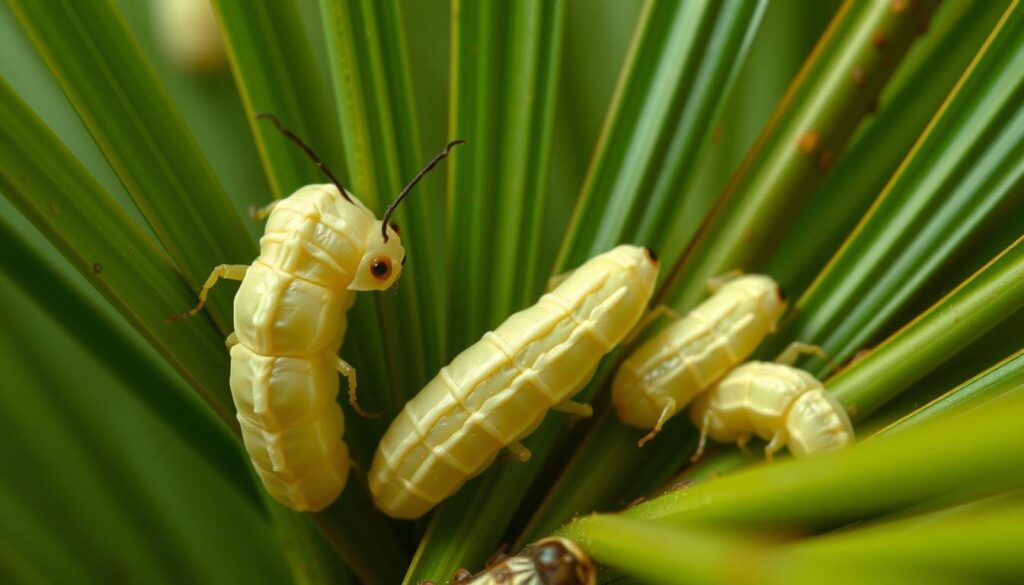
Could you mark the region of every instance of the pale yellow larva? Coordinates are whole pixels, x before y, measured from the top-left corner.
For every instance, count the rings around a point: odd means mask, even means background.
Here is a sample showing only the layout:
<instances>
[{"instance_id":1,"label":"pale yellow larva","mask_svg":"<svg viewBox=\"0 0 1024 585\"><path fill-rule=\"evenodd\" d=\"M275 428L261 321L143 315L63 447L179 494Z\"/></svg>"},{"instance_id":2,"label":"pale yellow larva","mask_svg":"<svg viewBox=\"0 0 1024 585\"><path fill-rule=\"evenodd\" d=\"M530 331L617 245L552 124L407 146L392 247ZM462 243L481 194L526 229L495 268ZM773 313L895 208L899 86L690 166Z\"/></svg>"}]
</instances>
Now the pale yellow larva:
<instances>
[{"instance_id":1,"label":"pale yellow larva","mask_svg":"<svg viewBox=\"0 0 1024 585\"><path fill-rule=\"evenodd\" d=\"M665 421L687 405L693 398L750 355L765 337L774 330L785 308L785 299L777 283L769 277L761 275L742 275L715 286L716 291L710 297L684 317L675 321L643 344L624 361L613 380L612 401L620 419L628 425L653 430L639 442L641 446L658 433Z\"/></svg>"},{"instance_id":2,"label":"pale yellow larva","mask_svg":"<svg viewBox=\"0 0 1024 585\"><path fill-rule=\"evenodd\" d=\"M768 459L785 445L798 457L840 448L854 441L853 427L843 406L825 391L821 383L805 371L779 363L749 362L733 370L712 388L695 399L690 408L691 419L701 431L701 440L695 458L701 455L707 436L718 442L736 442L743 446L754 435L766 440L765 455Z\"/></svg>"},{"instance_id":3,"label":"pale yellow larva","mask_svg":"<svg viewBox=\"0 0 1024 585\"><path fill-rule=\"evenodd\" d=\"M370 485L376 505L390 517L418 518L488 466L503 447L524 460L530 454L518 441L538 427L549 408L585 414L590 408L569 401L592 377L599 361L629 333L646 310L658 272L657 260L648 249L624 245L590 259L531 307L513 315L478 342L462 352L411 400L391 425L378 447L370 473Z\"/></svg>"},{"instance_id":4,"label":"pale yellow larva","mask_svg":"<svg viewBox=\"0 0 1024 585\"><path fill-rule=\"evenodd\" d=\"M311 150L270 115L260 115L271 119L288 138L299 144L324 171L333 183L306 186L271 206L259 255L251 265L223 265L216 267L201 291L198 307L173 319L194 315L202 308L210 288L221 278L243 281L234 299L234 331L228 339L231 357L230 385L246 449L268 493L287 507L301 511L318 511L333 502L345 486L350 464L347 447L343 441L344 419L337 401L339 371L348 378L350 399L355 406L356 371L337 355L347 328L346 312L354 302L354 291L387 290L398 280L406 255L397 232L387 221L392 211L421 176L448 153L448 146L406 187L379 221L361 201L345 191Z\"/></svg>"},{"instance_id":5,"label":"pale yellow larva","mask_svg":"<svg viewBox=\"0 0 1024 585\"><path fill-rule=\"evenodd\" d=\"M489 566L482 572L474 575L461 571L450 581L451 585L597 585L597 570L589 556L573 542L563 538L552 537L543 539L526 547L518 554L504 559Z\"/></svg>"}]
</instances>

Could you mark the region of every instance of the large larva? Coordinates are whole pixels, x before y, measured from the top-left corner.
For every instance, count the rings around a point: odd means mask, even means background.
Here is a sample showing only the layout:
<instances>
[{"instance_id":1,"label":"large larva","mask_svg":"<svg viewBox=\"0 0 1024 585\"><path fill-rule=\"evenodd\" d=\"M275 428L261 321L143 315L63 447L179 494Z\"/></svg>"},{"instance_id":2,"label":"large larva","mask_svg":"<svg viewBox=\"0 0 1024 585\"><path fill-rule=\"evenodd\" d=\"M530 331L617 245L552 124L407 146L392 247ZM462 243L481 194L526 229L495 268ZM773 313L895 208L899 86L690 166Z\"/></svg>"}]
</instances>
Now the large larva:
<instances>
[{"instance_id":1,"label":"large larva","mask_svg":"<svg viewBox=\"0 0 1024 585\"><path fill-rule=\"evenodd\" d=\"M688 404L690 400L751 354L765 336L772 332L785 309L785 298L776 282L764 275L746 275L733 278L722 284L713 281L710 286L714 291L711 297L644 343L622 363L613 381L612 401L620 419L631 426L653 430L639 442L641 446L656 435L668 419Z\"/></svg>"},{"instance_id":2,"label":"large larva","mask_svg":"<svg viewBox=\"0 0 1024 585\"><path fill-rule=\"evenodd\" d=\"M825 391L821 383L805 371L779 363L749 362L733 370L711 389L696 398L690 408L691 419L702 432L696 458L702 453L707 436L718 442L736 442L743 446L755 434L768 442L764 455L770 460L775 452L787 445L793 454L799 457L840 448L852 442L854 434L851 422L843 406Z\"/></svg>"},{"instance_id":3,"label":"large larva","mask_svg":"<svg viewBox=\"0 0 1024 585\"><path fill-rule=\"evenodd\" d=\"M543 539L526 547L517 555L506 558L489 566L481 573L473 575L461 569L451 581L451 585L597 585L597 571L589 556L573 542L563 538L552 537Z\"/></svg>"},{"instance_id":4,"label":"large larva","mask_svg":"<svg viewBox=\"0 0 1024 585\"><path fill-rule=\"evenodd\" d=\"M453 143L427 165L388 207L382 220L377 220L371 211L343 188L311 149L272 116L263 114L306 152L331 180L330 184L305 186L256 215L268 217L259 255L251 265L223 265L216 267L200 292L198 307L171 320L195 315L203 306L208 293L219 278L242 281L234 300L234 332L228 338L231 360L230 386L245 446L267 491L284 506L301 511L317 511L329 505L344 489L350 465L347 447L343 441L344 419L336 398L339 389L338 372L347 376L350 400L355 408L356 375L354 369L337 355L347 329L346 311L353 305L355 291L386 290L398 280L406 256L396 229L388 221L397 204L426 172L446 156Z\"/></svg>"},{"instance_id":5,"label":"large larva","mask_svg":"<svg viewBox=\"0 0 1024 585\"><path fill-rule=\"evenodd\" d=\"M379 445L370 473L370 486L377 506L391 517L418 518L488 466L504 447L523 460L530 454L518 441L537 428L549 408L586 415L590 408L568 401L591 379L599 360L626 336L644 313L658 273L657 260L648 249L624 245L590 259L531 307L510 316L503 324L461 353L414 397L391 425Z\"/></svg>"}]
</instances>

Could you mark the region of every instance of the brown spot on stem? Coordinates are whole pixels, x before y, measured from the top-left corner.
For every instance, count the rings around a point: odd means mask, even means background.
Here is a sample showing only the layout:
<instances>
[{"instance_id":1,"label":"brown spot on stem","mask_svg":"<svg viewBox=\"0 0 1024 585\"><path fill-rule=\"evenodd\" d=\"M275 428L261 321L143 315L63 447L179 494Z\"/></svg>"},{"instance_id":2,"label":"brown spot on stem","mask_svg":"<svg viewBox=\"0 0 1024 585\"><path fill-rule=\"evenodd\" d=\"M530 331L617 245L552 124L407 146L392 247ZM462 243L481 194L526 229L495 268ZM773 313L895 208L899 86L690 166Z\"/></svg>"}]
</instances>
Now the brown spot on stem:
<instances>
[{"instance_id":1,"label":"brown spot on stem","mask_svg":"<svg viewBox=\"0 0 1024 585\"><path fill-rule=\"evenodd\" d=\"M669 491L678 491L686 489L696 484L696 482L690 479L682 479L671 486Z\"/></svg>"},{"instance_id":2,"label":"brown spot on stem","mask_svg":"<svg viewBox=\"0 0 1024 585\"><path fill-rule=\"evenodd\" d=\"M61 211L59 207L56 203L57 202L51 202L49 206L49 208L52 214L56 216L59 215Z\"/></svg>"},{"instance_id":3,"label":"brown spot on stem","mask_svg":"<svg viewBox=\"0 0 1024 585\"><path fill-rule=\"evenodd\" d=\"M918 24L918 31L917 31L919 35L923 35L927 33L929 29L930 25L930 19L926 17L921 18Z\"/></svg>"},{"instance_id":4,"label":"brown spot on stem","mask_svg":"<svg viewBox=\"0 0 1024 585\"><path fill-rule=\"evenodd\" d=\"M711 136L711 140L712 144L717 144L721 139L723 135L724 131L723 127L720 123L713 128Z\"/></svg>"},{"instance_id":5,"label":"brown spot on stem","mask_svg":"<svg viewBox=\"0 0 1024 585\"><path fill-rule=\"evenodd\" d=\"M797 147L802 154L809 155L813 154L819 147L821 140L821 134L815 131L807 131L800 135L797 140Z\"/></svg>"},{"instance_id":6,"label":"brown spot on stem","mask_svg":"<svg viewBox=\"0 0 1024 585\"><path fill-rule=\"evenodd\" d=\"M752 229L748 227L745 227L742 233L743 240L747 243L751 243L755 240L755 235Z\"/></svg>"},{"instance_id":7,"label":"brown spot on stem","mask_svg":"<svg viewBox=\"0 0 1024 585\"><path fill-rule=\"evenodd\" d=\"M872 34L871 42L874 47L879 50L883 50L888 44L889 39L883 31L877 30Z\"/></svg>"},{"instance_id":8,"label":"brown spot on stem","mask_svg":"<svg viewBox=\"0 0 1024 585\"><path fill-rule=\"evenodd\" d=\"M903 13L909 8L910 4L909 0L892 0L890 7L893 14L898 15Z\"/></svg>"},{"instance_id":9,"label":"brown spot on stem","mask_svg":"<svg viewBox=\"0 0 1024 585\"><path fill-rule=\"evenodd\" d=\"M101 264L102 263L96 262L92 265L92 270L94 274L99 274L102 272L103 268Z\"/></svg>"},{"instance_id":10,"label":"brown spot on stem","mask_svg":"<svg viewBox=\"0 0 1024 585\"><path fill-rule=\"evenodd\" d=\"M861 87L865 84L866 80L866 73L862 67L858 67L853 70L852 76L852 80L855 86Z\"/></svg>"}]
</instances>

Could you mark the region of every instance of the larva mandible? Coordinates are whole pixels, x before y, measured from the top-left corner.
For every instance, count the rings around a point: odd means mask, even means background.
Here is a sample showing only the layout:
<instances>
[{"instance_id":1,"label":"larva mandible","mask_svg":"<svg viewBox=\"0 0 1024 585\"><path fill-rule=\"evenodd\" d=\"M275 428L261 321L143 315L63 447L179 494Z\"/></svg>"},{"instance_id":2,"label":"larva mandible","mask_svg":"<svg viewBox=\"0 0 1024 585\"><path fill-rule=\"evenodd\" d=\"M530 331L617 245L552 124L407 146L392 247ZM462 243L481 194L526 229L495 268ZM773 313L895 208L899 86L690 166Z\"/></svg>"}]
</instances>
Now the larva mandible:
<instances>
[{"instance_id":1,"label":"larva mandible","mask_svg":"<svg viewBox=\"0 0 1024 585\"><path fill-rule=\"evenodd\" d=\"M774 330L786 306L784 295L775 281L766 276L753 274L712 280L708 285L714 294L684 317L677 320L644 343L623 362L616 374L612 386L612 401L620 419L628 425L653 430L639 442L641 446L656 435L668 419L689 403L695 396L749 356L765 337Z\"/></svg>"},{"instance_id":2,"label":"larva mandible","mask_svg":"<svg viewBox=\"0 0 1024 585\"><path fill-rule=\"evenodd\" d=\"M517 555L505 558L489 566L483 572L473 575L461 569L452 579L450 585L597 585L597 571L591 559L578 545L564 538L549 537L527 546Z\"/></svg>"},{"instance_id":3,"label":"larva mandible","mask_svg":"<svg viewBox=\"0 0 1024 585\"><path fill-rule=\"evenodd\" d=\"M234 300L234 332L227 339L231 357L230 385L245 447L267 491L282 504L297 511L319 511L335 500L346 483L350 465L347 447L342 439L344 424L342 411L336 400L339 388L338 372L347 377L350 402L363 415L355 401L356 371L337 355L347 328L346 312L355 301L354 291L388 290L399 279L406 256L396 228L388 219L410 189L460 141L448 144L398 195L379 221L363 203L346 191L315 153L271 114L257 115L271 120L282 133L305 151L332 183L306 186L256 213L255 217L268 217L259 255L251 265L223 265L216 267L200 292L198 305L189 312L171 317L171 321L195 315L204 305L208 292L219 278L242 281Z\"/></svg>"},{"instance_id":4,"label":"larva mandible","mask_svg":"<svg viewBox=\"0 0 1024 585\"><path fill-rule=\"evenodd\" d=\"M700 444L693 458L699 458L703 451L707 436L718 442L736 442L742 447L755 434L768 442L764 450L766 459L771 460L773 454L786 445L795 456L800 457L843 447L854 441L854 431L846 410L834 397L826 393L821 382L803 370L779 363L750 362L740 366L728 374L715 386L695 399L690 408L690 418L701 431Z\"/></svg>"},{"instance_id":5,"label":"larva mandible","mask_svg":"<svg viewBox=\"0 0 1024 585\"><path fill-rule=\"evenodd\" d=\"M569 401L591 379L601 357L613 349L635 326L645 311L658 273L658 263L651 250L625 244L588 260L534 305L509 317L503 324L461 353L415 396L392 423L380 443L370 471L370 487L377 507L395 518L417 518L458 489L468 479L483 471L504 447L524 461L530 452L518 442L540 424L548 409L588 415L591 408Z\"/></svg>"}]
</instances>

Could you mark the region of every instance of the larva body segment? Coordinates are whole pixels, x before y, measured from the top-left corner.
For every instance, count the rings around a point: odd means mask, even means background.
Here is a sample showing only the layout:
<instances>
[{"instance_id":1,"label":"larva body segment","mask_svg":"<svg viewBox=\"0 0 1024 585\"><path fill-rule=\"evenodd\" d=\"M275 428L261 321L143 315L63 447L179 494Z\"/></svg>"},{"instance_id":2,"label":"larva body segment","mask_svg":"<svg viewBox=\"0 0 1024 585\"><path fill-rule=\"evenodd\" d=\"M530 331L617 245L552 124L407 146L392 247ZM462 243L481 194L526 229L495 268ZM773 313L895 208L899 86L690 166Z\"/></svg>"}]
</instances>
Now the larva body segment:
<instances>
[{"instance_id":1,"label":"larva body segment","mask_svg":"<svg viewBox=\"0 0 1024 585\"><path fill-rule=\"evenodd\" d=\"M704 435L720 442L738 442L742 444L755 435L769 442L765 452L768 457L786 445L798 457L839 448L851 443L854 437L852 425L844 408L832 397L827 394L819 381L805 371L783 364L760 362L749 362L733 370L712 388L695 399L690 408L691 419Z\"/></svg>"},{"instance_id":2,"label":"larva body segment","mask_svg":"<svg viewBox=\"0 0 1024 585\"><path fill-rule=\"evenodd\" d=\"M693 398L750 355L765 337L774 330L785 308L785 301L777 284L768 277L760 275L743 275L727 282L709 298L684 317L676 321L640 346L620 367L613 381L612 400L620 419L631 426L658 430L663 422L688 404Z\"/></svg>"},{"instance_id":3,"label":"larva body segment","mask_svg":"<svg viewBox=\"0 0 1024 585\"><path fill-rule=\"evenodd\" d=\"M499 451L534 431L550 408L567 401L590 380L601 357L612 349L630 332L645 311L659 270L656 262L646 249L634 246L620 246L585 263L535 305L509 317L504 323L458 355L403 409L380 442L370 473L370 486L377 506L391 517L417 518L458 489L466 480L480 473L494 460Z\"/></svg>"},{"instance_id":4,"label":"larva body segment","mask_svg":"<svg viewBox=\"0 0 1024 585\"><path fill-rule=\"evenodd\" d=\"M347 201L333 184L305 186L272 208L261 243L260 255L247 270L234 302L235 345L231 348L231 389L246 448L267 490L281 503L295 510L316 511L331 503L344 488L349 469L348 450L342 440L344 424L342 411L336 400L339 389L337 352L341 345L347 325L346 312L354 302L354 289L387 288L399 275L404 252L396 233L383 243L380 222L357 200ZM384 279L374 279L366 267L367 256L395 258L396 268Z\"/></svg>"},{"instance_id":5,"label":"larva body segment","mask_svg":"<svg viewBox=\"0 0 1024 585\"><path fill-rule=\"evenodd\" d=\"M543 539L526 547L518 554L504 559L488 567L481 573L451 580L452 585L597 585L597 571L593 562L585 552L573 542L563 538L552 537Z\"/></svg>"}]
</instances>

